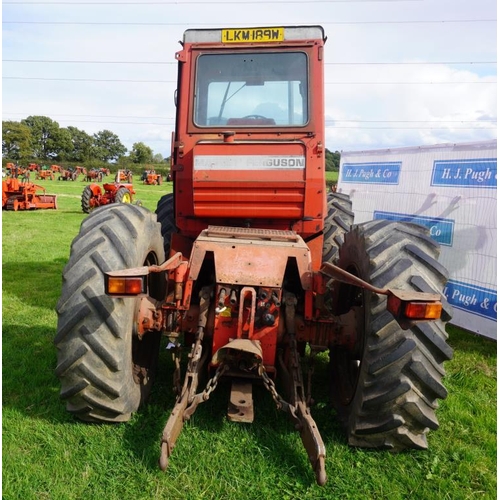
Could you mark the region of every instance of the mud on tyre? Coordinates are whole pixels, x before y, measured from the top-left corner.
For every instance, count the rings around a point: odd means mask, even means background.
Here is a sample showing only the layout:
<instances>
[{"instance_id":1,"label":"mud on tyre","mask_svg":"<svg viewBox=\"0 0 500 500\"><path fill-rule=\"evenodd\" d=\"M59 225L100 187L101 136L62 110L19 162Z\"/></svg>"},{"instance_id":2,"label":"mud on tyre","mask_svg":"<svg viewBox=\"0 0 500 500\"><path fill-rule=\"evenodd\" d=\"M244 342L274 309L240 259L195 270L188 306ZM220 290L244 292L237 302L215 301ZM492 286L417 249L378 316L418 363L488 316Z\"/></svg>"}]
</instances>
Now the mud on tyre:
<instances>
[{"instance_id":1,"label":"mud on tyre","mask_svg":"<svg viewBox=\"0 0 500 500\"><path fill-rule=\"evenodd\" d=\"M146 333L140 342L137 337L134 324L139 298L112 298L104 294L104 272L164 262L163 239L155 215L146 209L130 204L114 204L96 209L83 221L79 233L72 243L69 260L63 272L62 294L56 308L58 316L57 333L54 342L57 348L57 362L56 373L61 382L61 398L66 401L67 409L81 419L88 421L126 421L147 397L151 389L158 356L160 337L159 333ZM158 284L151 283L153 290Z\"/></svg>"}]
</instances>

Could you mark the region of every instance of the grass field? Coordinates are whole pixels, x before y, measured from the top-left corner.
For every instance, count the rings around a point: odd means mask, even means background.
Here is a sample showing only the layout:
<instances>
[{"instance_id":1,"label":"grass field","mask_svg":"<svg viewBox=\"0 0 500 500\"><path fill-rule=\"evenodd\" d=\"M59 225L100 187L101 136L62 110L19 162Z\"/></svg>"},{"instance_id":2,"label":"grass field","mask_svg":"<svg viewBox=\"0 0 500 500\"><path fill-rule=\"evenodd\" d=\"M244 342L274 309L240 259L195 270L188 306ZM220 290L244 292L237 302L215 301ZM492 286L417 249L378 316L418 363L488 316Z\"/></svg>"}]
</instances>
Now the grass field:
<instances>
[{"instance_id":1,"label":"grass field","mask_svg":"<svg viewBox=\"0 0 500 500\"><path fill-rule=\"evenodd\" d=\"M85 217L80 208L80 197L84 182L44 181L49 193L59 194L59 209L28 212L3 212L2 218L3 419L3 500L76 499L118 500L139 499L405 499L496 499L496 403L496 343L452 327L448 328L455 358L445 365L447 375L444 380L450 394L437 411L441 428L429 436L429 451L394 454L349 448L327 401L325 357L320 359L315 374L315 406L311 409L326 444L328 483L322 488L317 486L299 436L284 413L277 411L269 393L259 387L254 390L256 417L253 425L234 424L226 419L228 388L222 384L184 427L166 474L157 468L160 436L174 402L171 386L172 364L166 353L162 351L160 370L150 403L124 425L91 425L78 422L67 412L59 398L59 382L55 375L56 353L53 344L57 321L55 308L60 292L62 271L69 255L70 244ZM137 196L147 208L154 210L159 197L170 189L172 185L144 186L136 182Z\"/></svg>"}]
</instances>

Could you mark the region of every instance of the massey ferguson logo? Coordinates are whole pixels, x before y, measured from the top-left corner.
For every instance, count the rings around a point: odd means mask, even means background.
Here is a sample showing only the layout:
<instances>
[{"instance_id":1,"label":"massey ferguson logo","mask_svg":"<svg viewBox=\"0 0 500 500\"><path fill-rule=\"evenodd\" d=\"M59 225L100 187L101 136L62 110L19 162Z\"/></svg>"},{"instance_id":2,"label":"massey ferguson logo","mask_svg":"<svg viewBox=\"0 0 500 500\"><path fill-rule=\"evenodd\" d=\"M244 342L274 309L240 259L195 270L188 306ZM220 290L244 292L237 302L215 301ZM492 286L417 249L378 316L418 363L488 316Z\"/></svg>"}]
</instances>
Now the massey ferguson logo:
<instances>
[{"instance_id":1,"label":"massey ferguson logo","mask_svg":"<svg viewBox=\"0 0 500 500\"><path fill-rule=\"evenodd\" d=\"M296 155L283 156L265 155L195 155L194 162L194 170L278 170L305 169L305 157Z\"/></svg>"},{"instance_id":2,"label":"massey ferguson logo","mask_svg":"<svg viewBox=\"0 0 500 500\"><path fill-rule=\"evenodd\" d=\"M277 167L305 167L305 159L300 157L299 158L289 157L285 157L283 158L273 158L266 161L266 166Z\"/></svg>"}]
</instances>

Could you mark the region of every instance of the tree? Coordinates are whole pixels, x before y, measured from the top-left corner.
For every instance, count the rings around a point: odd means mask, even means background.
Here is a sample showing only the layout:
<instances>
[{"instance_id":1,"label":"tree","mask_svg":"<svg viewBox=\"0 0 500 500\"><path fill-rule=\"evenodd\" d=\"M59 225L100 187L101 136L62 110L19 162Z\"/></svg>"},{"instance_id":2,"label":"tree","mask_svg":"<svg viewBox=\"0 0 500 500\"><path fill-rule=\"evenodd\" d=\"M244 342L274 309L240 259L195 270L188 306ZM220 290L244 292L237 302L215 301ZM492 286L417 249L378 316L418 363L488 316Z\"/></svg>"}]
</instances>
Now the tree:
<instances>
[{"instance_id":1,"label":"tree","mask_svg":"<svg viewBox=\"0 0 500 500\"><path fill-rule=\"evenodd\" d=\"M153 163L153 150L141 142L137 143L134 143L131 150L130 157L133 163L140 164Z\"/></svg>"},{"instance_id":2,"label":"tree","mask_svg":"<svg viewBox=\"0 0 500 500\"><path fill-rule=\"evenodd\" d=\"M158 153L153 156L153 163L158 164L162 163L166 163L166 162L162 154L160 153Z\"/></svg>"},{"instance_id":3,"label":"tree","mask_svg":"<svg viewBox=\"0 0 500 500\"><path fill-rule=\"evenodd\" d=\"M325 170L328 171L339 171L340 159L341 154L338 150L333 153L327 149L326 148L325 157Z\"/></svg>"},{"instance_id":4,"label":"tree","mask_svg":"<svg viewBox=\"0 0 500 500\"><path fill-rule=\"evenodd\" d=\"M6 158L20 162L28 160L33 156L31 131L28 126L14 121L2 121L2 155Z\"/></svg>"},{"instance_id":5,"label":"tree","mask_svg":"<svg viewBox=\"0 0 500 500\"><path fill-rule=\"evenodd\" d=\"M71 135L67 128L59 128L54 137L54 141L53 150L54 159L62 161L69 160L72 156L74 147L71 139Z\"/></svg>"},{"instance_id":6,"label":"tree","mask_svg":"<svg viewBox=\"0 0 500 500\"><path fill-rule=\"evenodd\" d=\"M32 141L31 143L33 150L33 156L40 159L45 160L60 159L69 155L72 149L70 137L66 130L60 129L59 124L48 117L42 116L30 116L20 122L30 128Z\"/></svg>"},{"instance_id":7,"label":"tree","mask_svg":"<svg viewBox=\"0 0 500 500\"><path fill-rule=\"evenodd\" d=\"M108 130L103 130L93 135L94 144L93 149L93 157L102 161L107 162L118 159L126 153L127 149L120 141L117 135Z\"/></svg>"},{"instance_id":8,"label":"tree","mask_svg":"<svg viewBox=\"0 0 500 500\"><path fill-rule=\"evenodd\" d=\"M73 126L68 126L67 130L70 135L70 139L73 147L71 154L68 159L72 161L79 162L84 162L89 160L92 158L93 138L88 134L84 131L77 128Z\"/></svg>"}]
</instances>

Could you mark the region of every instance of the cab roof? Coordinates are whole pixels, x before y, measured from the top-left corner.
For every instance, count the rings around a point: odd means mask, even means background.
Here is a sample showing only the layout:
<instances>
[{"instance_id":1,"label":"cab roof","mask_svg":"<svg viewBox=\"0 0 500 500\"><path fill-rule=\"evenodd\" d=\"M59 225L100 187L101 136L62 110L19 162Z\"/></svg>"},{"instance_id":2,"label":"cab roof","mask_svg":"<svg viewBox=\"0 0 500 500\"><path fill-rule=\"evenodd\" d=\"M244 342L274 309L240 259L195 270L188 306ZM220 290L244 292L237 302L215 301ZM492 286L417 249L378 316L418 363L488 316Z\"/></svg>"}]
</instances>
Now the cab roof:
<instances>
[{"instance_id":1,"label":"cab roof","mask_svg":"<svg viewBox=\"0 0 500 500\"><path fill-rule=\"evenodd\" d=\"M184 32L183 43L249 43L270 42L293 41L317 39L326 40L323 27L316 25L310 26L282 26L254 27L232 28L200 29L189 29Z\"/></svg>"}]
</instances>

